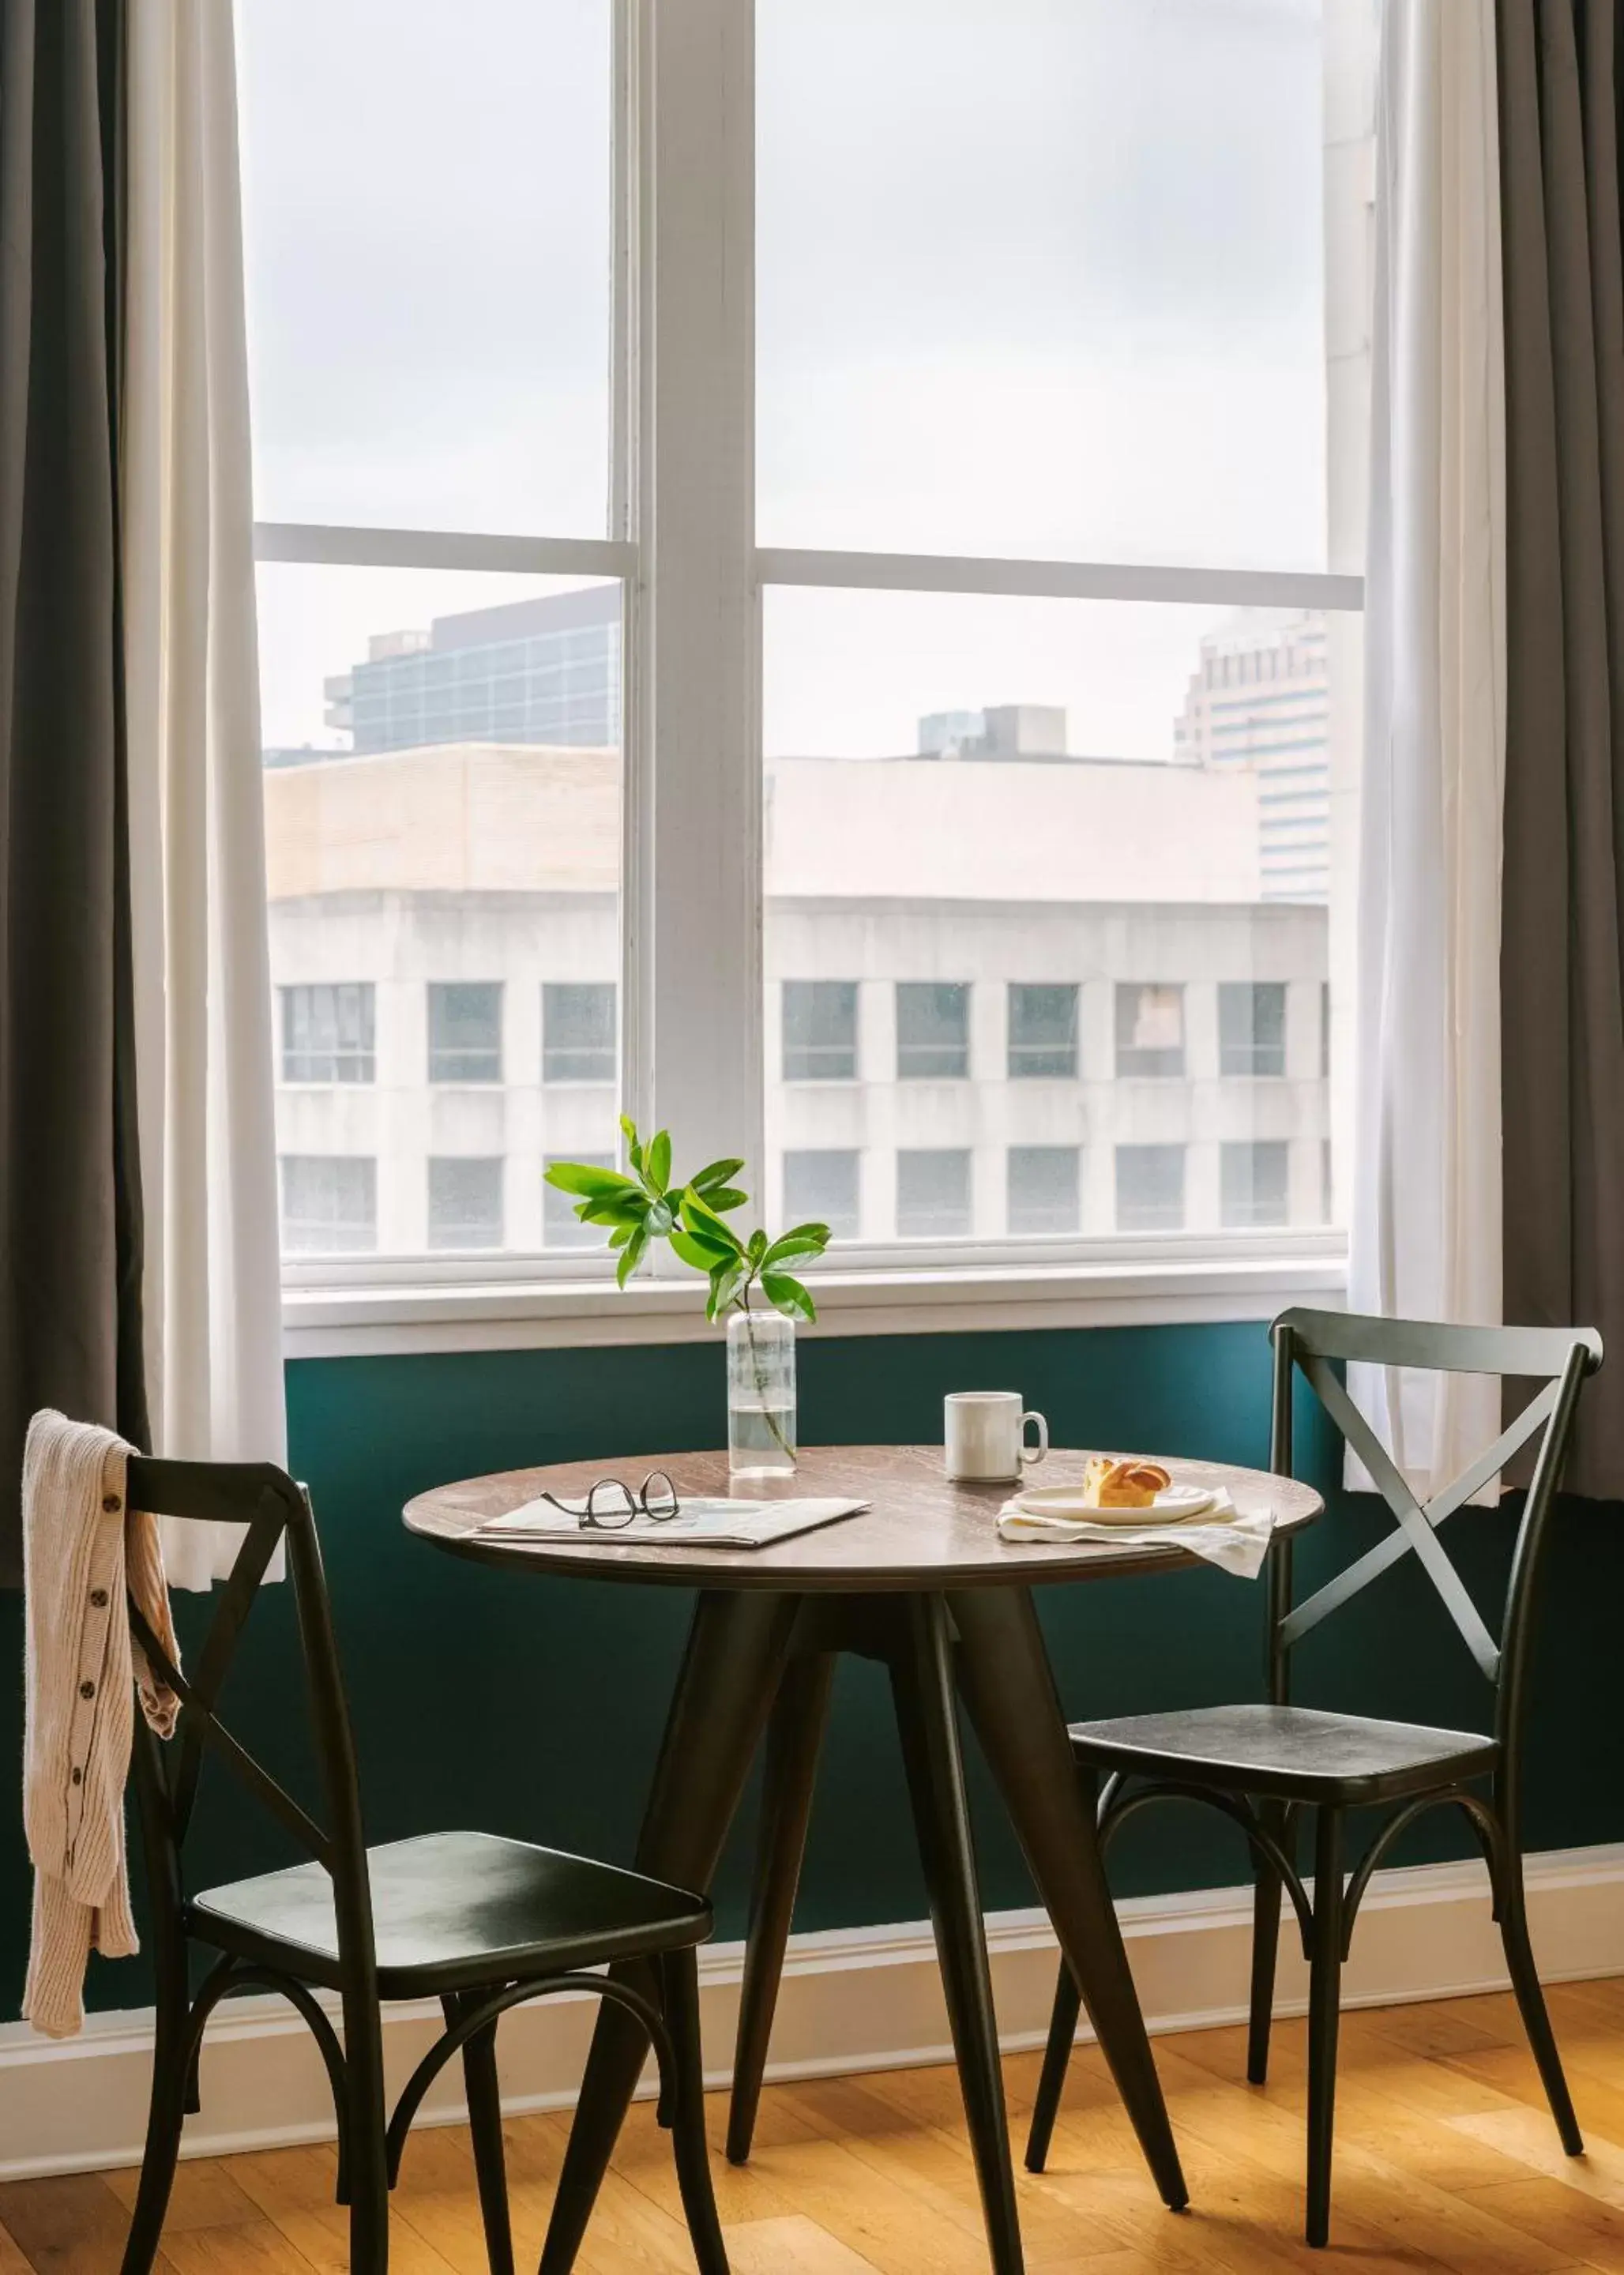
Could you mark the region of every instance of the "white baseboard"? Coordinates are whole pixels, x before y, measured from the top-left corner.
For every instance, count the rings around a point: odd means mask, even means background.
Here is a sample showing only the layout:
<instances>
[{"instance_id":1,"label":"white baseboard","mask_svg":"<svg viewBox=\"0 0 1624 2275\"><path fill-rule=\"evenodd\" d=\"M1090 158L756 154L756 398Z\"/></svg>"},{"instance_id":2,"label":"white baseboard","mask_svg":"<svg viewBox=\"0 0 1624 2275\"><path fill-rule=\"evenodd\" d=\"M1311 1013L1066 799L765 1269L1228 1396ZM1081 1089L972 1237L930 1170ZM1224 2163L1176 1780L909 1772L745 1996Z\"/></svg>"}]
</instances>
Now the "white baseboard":
<instances>
[{"instance_id":1,"label":"white baseboard","mask_svg":"<svg viewBox=\"0 0 1624 2275\"><path fill-rule=\"evenodd\" d=\"M945 2061L951 2053L930 1930L925 1923L796 1936L791 1942L775 2024L769 2077L789 2078ZM134 2164L140 2157L152 2044L150 2009L95 2014L77 2040L48 2042L19 2022L0 2026L0 2180ZM1381 1871L1366 1895L1343 1988L1348 2005L1380 2005L1503 1989L1507 1982L1480 1863ZM184 2154L208 2155L331 2138L335 2131L325 2075L302 2022L282 2000L257 1997L229 2001L210 2022L201 2068L202 2112L188 2121ZM1118 1907L1143 2006L1152 2032L1232 2023L1244 2015L1251 1916L1250 1889L1229 1888L1125 1901ZM1624 1974L1624 1843L1531 1856L1527 1870L1533 1939L1547 1981ZM500 2027L504 2105L514 2112L569 2105L574 2096L598 2002L575 1995L512 2011ZM1045 1914L1033 1910L991 1915L987 1935L1002 2044L1011 2050L1042 2043L1053 1991L1056 1946ZM743 1945L711 1945L701 1954L703 2025L708 2082L722 2086L729 2075ZM403 2081L441 2024L435 2003L387 2008L386 2052L392 2087ZM1278 2009L1298 2014L1306 2007L1306 1973L1292 1934L1282 1933ZM455 2122L465 2114L455 2062L431 2095L420 2122Z\"/></svg>"}]
</instances>

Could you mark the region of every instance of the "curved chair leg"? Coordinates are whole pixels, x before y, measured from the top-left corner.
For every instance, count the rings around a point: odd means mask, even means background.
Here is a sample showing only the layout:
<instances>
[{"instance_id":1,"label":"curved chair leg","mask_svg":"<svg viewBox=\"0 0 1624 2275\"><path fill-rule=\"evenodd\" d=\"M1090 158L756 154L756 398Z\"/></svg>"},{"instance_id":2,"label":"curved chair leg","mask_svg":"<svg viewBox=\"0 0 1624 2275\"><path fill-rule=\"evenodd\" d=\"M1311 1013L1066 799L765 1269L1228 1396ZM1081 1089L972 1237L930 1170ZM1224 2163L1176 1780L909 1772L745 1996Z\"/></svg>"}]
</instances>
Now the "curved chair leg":
<instances>
[{"instance_id":1,"label":"curved chair leg","mask_svg":"<svg viewBox=\"0 0 1624 2275\"><path fill-rule=\"evenodd\" d=\"M699 2275L729 2275L727 2255L714 2194L706 2132L697 1956L691 1949L665 1954L659 1961L661 2001L671 2043L674 2077L661 2080L661 2097L668 2106L680 2192Z\"/></svg>"},{"instance_id":2,"label":"curved chair leg","mask_svg":"<svg viewBox=\"0 0 1624 2275\"><path fill-rule=\"evenodd\" d=\"M381 2014L375 1999L356 1995L344 2001L346 2101L344 2131L350 2217L350 2275L387 2275L389 2248L389 2181Z\"/></svg>"},{"instance_id":3,"label":"curved chair leg","mask_svg":"<svg viewBox=\"0 0 1624 2275\"><path fill-rule=\"evenodd\" d=\"M1280 1874L1261 1856L1255 1856L1255 1890L1247 2061L1247 2082L1260 2086L1266 2083L1283 1887ZM1263 1827L1283 1844L1289 1830L1289 1811L1279 1804L1266 1804L1258 1810Z\"/></svg>"},{"instance_id":4,"label":"curved chair leg","mask_svg":"<svg viewBox=\"0 0 1624 2275\"><path fill-rule=\"evenodd\" d=\"M189 2008L185 1999L172 1984L161 1994L156 2014L151 2100L137 2197L122 2264L122 2275L147 2275L155 2257L172 2188L186 2109L191 2073L186 2047Z\"/></svg>"},{"instance_id":5,"label":"curved chair leg","mask_svg":"<svg viewBox=\"0 0 1624 2275\"><path fill-rule=\"evenodd\" d=\"M1327 2241L1331 2189L1343 1924L1342 1817L1340 1809L1321 1806L1317 1814L1308 2058L1307 2243L1320 2248Z\"/></svg>"},{"instance_id":6,"label":"curved chair leg","mask_svg":"<svg viewBox=\"0 0 1624 2275\"><path fill-rule=\"evenodd\" d=\"M1552 2030L1529 1936L1521 1852L1513 1850L1507 1856L1499 1923L1504 1951L1519 2010L1563 2148L1568 2156L1582 2155L1584 2145Z\"/></svg>"},{"instance_id":7,"label":"curved chair leg","mask_svg":"<svg viewBox=\"0 0 1624 2275\"><path fill-rule=\"evenodd\" d=\"M1047 2039L1032 2112L1024 2157L1025 2167L1032 2173L1042 2172L1046 2164L1081 2010L1081 1996L1075 1979L1063 1959L1060 1964Z\"/></svg>"},{"instance_id":8,"label":"curved chair leg","mask_svg":"<svg viewBox=\"0 0 1624 2275\"><path fill-rule=\"evenodd\" d=\"M496 2024L493 2023L465 2043L462 2057L478 2188L490 2275L513 2275L515 2270L495 2049ZM461 2018L462 2003L453 1996L442 2000L449 2029Z\"/></svg>"}]
</instances>

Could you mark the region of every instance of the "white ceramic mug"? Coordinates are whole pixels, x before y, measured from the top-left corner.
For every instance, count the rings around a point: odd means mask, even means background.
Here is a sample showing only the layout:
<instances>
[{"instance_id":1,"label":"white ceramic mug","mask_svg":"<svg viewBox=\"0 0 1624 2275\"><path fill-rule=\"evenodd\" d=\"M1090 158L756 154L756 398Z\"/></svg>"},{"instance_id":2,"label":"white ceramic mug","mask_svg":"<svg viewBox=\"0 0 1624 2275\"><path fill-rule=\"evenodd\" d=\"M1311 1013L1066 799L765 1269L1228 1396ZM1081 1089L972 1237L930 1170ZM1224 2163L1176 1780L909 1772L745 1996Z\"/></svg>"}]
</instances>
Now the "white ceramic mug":
<instances>
[{"instance_id":1,"label":"white ceramic mug","mask_svg":"<svg viewBox=\"0 0 1624 2275\"><path fill-rule=\"evenodd\" d=\"M947 1476L953 1480L1010 1483L1019 1478L1023 1468L1042 1461L1048 1448L1047 1422L1040 1413L1023 1410L1020 1394L1012 1392L962 1392L947 1395L944 1403L944 1439ZM1027 1425L1036 1425L1036 1443L1026 1443Z\"/></svg>"}]
</instances>

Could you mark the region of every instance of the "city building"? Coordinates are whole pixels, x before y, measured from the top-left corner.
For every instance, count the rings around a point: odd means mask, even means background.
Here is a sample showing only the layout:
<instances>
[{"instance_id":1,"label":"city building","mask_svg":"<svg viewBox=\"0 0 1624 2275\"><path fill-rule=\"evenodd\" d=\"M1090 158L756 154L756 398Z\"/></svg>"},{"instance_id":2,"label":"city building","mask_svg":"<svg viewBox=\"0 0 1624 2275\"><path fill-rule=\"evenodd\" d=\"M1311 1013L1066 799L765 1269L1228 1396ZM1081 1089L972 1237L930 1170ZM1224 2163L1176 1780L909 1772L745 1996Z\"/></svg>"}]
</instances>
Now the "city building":
<instances>
[{"instance_id":1,"label":"city building","mask_svg":"<svg viewBox=\"0 0 1624 2275\"><path fill-rule=\"evenodd\" d=\"M1175 757L1203 767L1249 767L1258 775L1262 894L1268 900L1326 901L1329 887L1330 706L1326 619L1319 611L1249 608L1201 640L1199 664L1190 682L1184 709L1175 727Z\"/></svg>"}]
</instances>

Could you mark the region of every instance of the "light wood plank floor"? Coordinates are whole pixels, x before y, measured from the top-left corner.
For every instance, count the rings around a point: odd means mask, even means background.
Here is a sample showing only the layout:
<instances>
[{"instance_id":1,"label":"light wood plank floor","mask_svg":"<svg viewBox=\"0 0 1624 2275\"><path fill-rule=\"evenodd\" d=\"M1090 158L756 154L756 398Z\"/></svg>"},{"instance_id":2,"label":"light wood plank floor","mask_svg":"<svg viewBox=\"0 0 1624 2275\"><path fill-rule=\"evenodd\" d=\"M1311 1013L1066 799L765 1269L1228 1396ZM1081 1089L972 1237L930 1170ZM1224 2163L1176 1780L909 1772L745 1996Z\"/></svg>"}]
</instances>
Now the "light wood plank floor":
<instances>
[{"instance_id":1,"label":"light wood plank floor","mask_svg":"<svg viewBox=\"0 0 1624 2275\"><path fill-rule=\"evenodd\" d=\"M1031 2275L1129 2275L1212 2270L1241 2275L1352 2264L1362 2274L1444 2269L1463 2275L1558 2275L1573 2269L1624 2271L1624 1981L1558 1987L1551 1999L1590 2154L1571 2163L1560 2154L1508 1996L1354 2014L1344 2019L1333 2247L1310 2254L1302 2244L1303 2024L1279 2027L1274 2081L1261 2093L1242 2083L1242 2033L1230 2029L1159 2039L1156 2051L1195 2203L1184 2218L1159 2206L1097 2055L1077 2052L1047 2174L1018 2178ZM986 2267L956 2080L949 2070L925 2069L768 2089L752 2166L736 2173L721 2162L722 2097L710 2103L718 2192L735 2275L978 2275ZM324 2146L183 2164L158 2269L169 2275L344 2275L345 2218L333 2206L334 2153ZM110 2275L117 2267L135 2175L121 2172L0 2187L0 2275ZM579 2262L585 2275L668 2275L691 2269L666 2140L646 2104L633 2111ZM396 2275L486 2275L466 2133L445 2128L414 2135L393 2205L391 2265ZM568 2125L563 2114L516 2119L506 2133L519 2264L534 2267ZM1038 2069L1035 2054L1005 2065L1018 2150Z\"/></svg>"}]
</instances>

